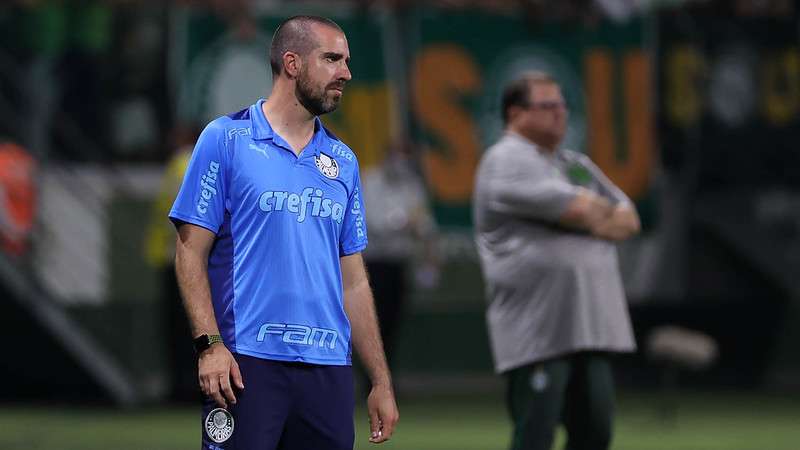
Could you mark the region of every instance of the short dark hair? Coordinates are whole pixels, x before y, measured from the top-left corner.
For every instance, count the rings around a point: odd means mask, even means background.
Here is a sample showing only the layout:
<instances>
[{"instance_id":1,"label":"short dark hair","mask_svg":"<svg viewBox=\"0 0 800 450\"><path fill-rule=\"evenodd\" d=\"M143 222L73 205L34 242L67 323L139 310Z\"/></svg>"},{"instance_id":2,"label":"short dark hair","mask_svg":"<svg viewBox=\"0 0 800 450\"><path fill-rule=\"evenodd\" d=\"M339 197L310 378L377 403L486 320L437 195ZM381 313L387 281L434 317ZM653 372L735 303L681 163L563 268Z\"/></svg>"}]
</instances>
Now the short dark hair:
<instances>
[{"instance_id":1,"label":"short dark hair","mask_svg":"<svg viewBox=\"0 0 800 450\"><path fill-rule=\"evenodd\" d=\"M509 109L513 106L525 107L529 105L530 101L530 92L534 84L557 84L556 80L546 72L538 71L525 72L521 77L510 82L503 90L501 104L501 111L503 123L507 125L509 118Z\"/></svg>"},{"instance_id":2,"label":"short dark hair","mask_svg":"<svg viewBox=\"0 0 800 450\"><path fill-rule=\"evenodd\" d=\"M307 15L298 15L287 19L278 26L273 36L270 48L270 64L273 76L280 75L283 65L283 55L288 51L295 52L302 56L305 56L319 45L314 36L311 29L311 24L317 24L327 26L335 29L343 33L341 27L333 21L324 17Z\"/></svg>"}]
</instances>

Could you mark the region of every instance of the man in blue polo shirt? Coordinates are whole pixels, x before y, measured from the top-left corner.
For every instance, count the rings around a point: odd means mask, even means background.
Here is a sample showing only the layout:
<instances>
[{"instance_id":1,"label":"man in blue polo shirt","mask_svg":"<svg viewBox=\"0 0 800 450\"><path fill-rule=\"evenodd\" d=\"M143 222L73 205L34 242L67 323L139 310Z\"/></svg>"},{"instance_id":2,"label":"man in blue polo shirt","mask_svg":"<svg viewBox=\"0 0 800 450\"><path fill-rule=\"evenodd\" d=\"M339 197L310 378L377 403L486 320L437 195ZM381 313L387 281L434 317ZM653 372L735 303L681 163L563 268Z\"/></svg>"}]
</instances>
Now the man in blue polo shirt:
<instances>
[{"instance_id":1,"label":"man in blue polo shirt","mask_svg":"<svg viewBox=\"0 0 800 450\"><path fill-rule=\"evenodd\" d=\"M381 443L390 438L399 415L376 321L373 300L360 252L368 245L357 159L352 151L325 128L317 116L334 110L351 75L348 68L349 52L345 35L335 22L320 17L300 16L286 20L274 33L270 59L274 81L271 95L246 109L212 121L201 134L170 216L178 229L176 272L199 356L198 367L200 388L207 397L203 415L203 449L352 449L354 436L351 343L359 354L373 381L368 403L371 426L370 442Z\"/></svg>"}]
</instances>

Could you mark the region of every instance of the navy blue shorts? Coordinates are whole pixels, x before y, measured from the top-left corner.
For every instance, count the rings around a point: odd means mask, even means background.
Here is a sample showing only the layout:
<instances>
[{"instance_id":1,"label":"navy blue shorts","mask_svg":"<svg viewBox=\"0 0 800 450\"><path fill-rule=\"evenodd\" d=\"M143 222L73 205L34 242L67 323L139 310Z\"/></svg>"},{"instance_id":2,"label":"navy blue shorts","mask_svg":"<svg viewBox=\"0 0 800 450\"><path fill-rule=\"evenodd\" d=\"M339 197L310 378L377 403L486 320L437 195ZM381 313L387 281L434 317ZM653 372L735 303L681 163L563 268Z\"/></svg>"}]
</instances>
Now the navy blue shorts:
<instances>
[{"instance_id":1,"label":"navy blue shorts","mask_svg":"<svg viewBox=\"0 0 800 450\"><path fill-rule=\"evenodd\" d=\"M222 410L209 397L204 402L202 420L203 450L307 450L314 449L337 450L352 450L354 441L354 394L352 370L350 366L328 366L268 360L242 355L234 354L242 374L245 387L242 391L234 390L237 400L235 405L228 404L228 411Z\"/></svg>"}]
</instances>

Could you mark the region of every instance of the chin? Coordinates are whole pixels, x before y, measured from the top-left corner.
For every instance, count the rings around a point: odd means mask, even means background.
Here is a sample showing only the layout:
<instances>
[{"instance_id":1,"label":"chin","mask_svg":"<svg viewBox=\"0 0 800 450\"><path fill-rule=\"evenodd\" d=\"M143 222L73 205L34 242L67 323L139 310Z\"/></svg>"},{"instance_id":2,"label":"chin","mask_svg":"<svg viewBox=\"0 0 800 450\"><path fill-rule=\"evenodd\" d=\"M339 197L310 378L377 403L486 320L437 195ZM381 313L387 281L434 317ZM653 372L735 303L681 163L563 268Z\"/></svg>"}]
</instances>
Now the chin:
<instances>
[{"instance_id":1,"label":"chin","mask_svg":"<svg viewBox=\"0 0 800 450\"><path fill-rule=\"evenodd\" d=\"M341 95L329 98L325 105L327 106L335 108L339 105L341 99Z\"/></svg>"},{"instance_id":2,"label":"chin","mask_svg":"<svg viewBox=\"0 0 800 450\"><path fill-rule=\"evenodd\" d=\"M338 107L340 102L336 101L332 101L330 102L325 104L324 107L324 113L329 113L335 111Z\"/></svg>"}]
</instances>

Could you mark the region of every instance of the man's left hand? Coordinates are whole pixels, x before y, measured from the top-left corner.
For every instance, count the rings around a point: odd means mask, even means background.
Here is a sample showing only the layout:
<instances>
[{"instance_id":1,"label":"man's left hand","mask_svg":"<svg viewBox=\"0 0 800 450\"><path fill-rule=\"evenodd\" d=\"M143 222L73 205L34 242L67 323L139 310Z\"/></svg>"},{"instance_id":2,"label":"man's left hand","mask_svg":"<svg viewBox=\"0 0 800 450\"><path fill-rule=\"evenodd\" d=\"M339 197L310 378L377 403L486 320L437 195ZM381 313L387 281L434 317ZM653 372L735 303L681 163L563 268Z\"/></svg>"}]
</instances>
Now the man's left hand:
<instances>
[{"instance_id":1,"label":"man's left hand","mask_svg":"<svg viewBox=\"0 0 800 450\"><path fill-rule=\"evenodd\" d=\"M394 431L396 424L399 419L399 412L396 403L392 387L374 386L369 395L367 402L368 411L370 422L371 434L369 441L376 444L384 442L390 439Z\"/></svg>"}]
</instances>

